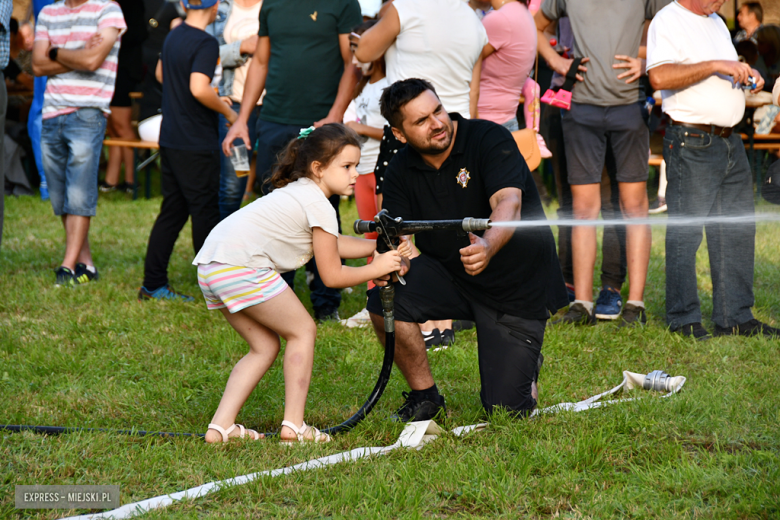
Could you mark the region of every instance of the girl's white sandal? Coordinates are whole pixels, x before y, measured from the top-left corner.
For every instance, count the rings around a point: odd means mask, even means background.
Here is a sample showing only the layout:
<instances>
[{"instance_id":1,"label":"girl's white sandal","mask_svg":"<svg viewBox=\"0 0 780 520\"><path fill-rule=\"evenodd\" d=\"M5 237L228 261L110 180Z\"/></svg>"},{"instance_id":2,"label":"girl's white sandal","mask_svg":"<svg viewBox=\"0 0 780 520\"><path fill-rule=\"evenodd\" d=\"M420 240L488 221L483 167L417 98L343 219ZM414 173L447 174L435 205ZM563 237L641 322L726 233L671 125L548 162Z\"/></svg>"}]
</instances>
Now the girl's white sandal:
<instances>
[{"instance_id":1,"label":"girl's white sandal","mask_svg":"<svg viewBox=\"0 0 780 520\"><path fill-rule=\"evenodd\" d=\"M234 424L226 430L220 426L216 424L211 423L208 425L208 429L212 429L220 433L222 437L222 442L228 442L230 433L237 428L239 429L239 438L244 438L248 432L253 440L259 440L263 437L259 433L254 430L247 429L242 425L238 424Z\"/></svg>"},{"instance_id":2,"label":"girl's white sandal","mask_svg":"<svg viewBox=\"0 0 780 520\"><path fill-rule=\"evenodd\" d=\"M289 421L282 421L282 426L286 426L292 430L296 435L298 440L284 440L279 441L283 444L293 444L307 442L324 443L329 442L333 439L327 434L323 433L313 426L307 425L304 421L300 428ZM306 438L306 434L311 432L311 439Z\"/></svg>"}]
</instances>

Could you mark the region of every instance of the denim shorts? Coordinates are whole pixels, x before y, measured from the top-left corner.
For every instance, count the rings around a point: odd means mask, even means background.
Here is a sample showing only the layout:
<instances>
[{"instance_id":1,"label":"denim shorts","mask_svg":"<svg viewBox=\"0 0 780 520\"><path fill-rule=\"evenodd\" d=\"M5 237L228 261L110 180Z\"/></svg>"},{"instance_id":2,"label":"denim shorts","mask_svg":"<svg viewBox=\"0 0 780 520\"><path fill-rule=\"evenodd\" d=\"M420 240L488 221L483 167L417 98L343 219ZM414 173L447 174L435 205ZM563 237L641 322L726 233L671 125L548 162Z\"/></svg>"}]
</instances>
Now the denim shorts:
<instances>
[{"instance_id":1,"label":"denim shorts","mask_svg":"<svg viewBox=\"0 0 780 520\"><path fill-rule=\"evenodd\" d=\"M42 161L48 184L50 199L55 215L66 214L91 217L95 215L98 196L98 176L99 162L106 125L106 118L101 110L96 108L83 108L74 112L43 120L41 140Z\"/></svg>"}]
</instances>

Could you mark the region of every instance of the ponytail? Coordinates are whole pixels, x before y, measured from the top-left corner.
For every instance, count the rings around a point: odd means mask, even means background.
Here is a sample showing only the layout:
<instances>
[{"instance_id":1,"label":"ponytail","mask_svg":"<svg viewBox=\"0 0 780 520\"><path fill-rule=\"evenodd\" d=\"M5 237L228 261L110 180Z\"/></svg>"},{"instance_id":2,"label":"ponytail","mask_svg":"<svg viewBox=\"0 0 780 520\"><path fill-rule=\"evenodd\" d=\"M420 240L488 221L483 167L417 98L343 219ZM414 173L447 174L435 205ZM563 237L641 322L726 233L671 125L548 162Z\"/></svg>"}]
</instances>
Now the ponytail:
<instances>
[{"instance_id":1,"label":"ponytail","mask_svg":"<svg viewBox=\"0 0 780 520\"><path fill-rule=\"evenodd\" d=\"M307 137L292 139L278 156L271 176L266 182L274 188L280 188L303 177L308 177L312 176L311 163L318 162L326 168L330 163L342 150L346 146L351 145L360 148L361 144L358 136L354 131L340 123L330 123L314 130Z\"/></svg>"}]
</instances>

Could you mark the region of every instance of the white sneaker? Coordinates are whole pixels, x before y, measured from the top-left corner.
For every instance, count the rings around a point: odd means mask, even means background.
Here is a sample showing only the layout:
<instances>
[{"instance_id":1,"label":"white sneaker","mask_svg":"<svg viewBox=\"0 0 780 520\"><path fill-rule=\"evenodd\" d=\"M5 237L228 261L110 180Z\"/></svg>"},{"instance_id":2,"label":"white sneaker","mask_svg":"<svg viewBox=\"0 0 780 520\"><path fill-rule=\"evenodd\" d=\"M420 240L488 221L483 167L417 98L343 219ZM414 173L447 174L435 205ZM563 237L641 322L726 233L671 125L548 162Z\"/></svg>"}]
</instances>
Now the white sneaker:
<instances>
[{"instance_id":1,"label":"white sneaker","mask_svg":"<svg viewBox=\"0 0 780 520\"><path fill-rule=\"evenodd\" d=\"M369 326L371 323L369 312L365 308L356 314L349 318L344 320L340 320L341 324L349 328L356 328Z\"/></svg>"}]
</instances>

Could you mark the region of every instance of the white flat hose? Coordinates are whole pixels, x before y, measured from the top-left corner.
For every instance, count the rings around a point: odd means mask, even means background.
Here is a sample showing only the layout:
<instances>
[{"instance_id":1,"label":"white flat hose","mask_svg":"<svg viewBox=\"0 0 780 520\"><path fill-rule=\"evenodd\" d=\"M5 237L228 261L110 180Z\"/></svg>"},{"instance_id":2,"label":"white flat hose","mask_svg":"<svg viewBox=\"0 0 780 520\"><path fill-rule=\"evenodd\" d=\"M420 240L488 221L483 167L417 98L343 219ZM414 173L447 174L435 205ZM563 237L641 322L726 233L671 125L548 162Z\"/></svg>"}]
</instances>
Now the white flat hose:
<instances>
[{"instance_id":1,"label":"white flat hose","mask_svg":"<svg viewBox=\"0 0 780 520\"><path fill-rule=\"evenodd\" d=\"M212 482L182 491L128 504L107 512L70 517L62 520L86 520L106 518L121 519L144 514L154 509L163 508L181 500L198 498L229 487L248 483L262 476L276 477L298 471L310 470L376 455L382 455L399 448L409 448L420 449L426 444L436 439L443 431L433 420L408 423L394 444L386 447L363 447L316 459L309 460L292 466L249 474L229 479ZM599 401L603 397L617 393L621 389L626 392L636 389L653 389L648 384L648 379L655 374L666 376L666 392L658 397L668 397L680 391L686 381L684 376L669 377L659 371L643 374L623 371L624 378L621 384L607 391L577 403L562 403L534 411L531 417L543 414L552 414L564 411L578 412L613 404L635 401L640 397L619 400ZM486 429L488 422L454 428L450 433L459 436Z\"/></svg>"}]
</instances>

